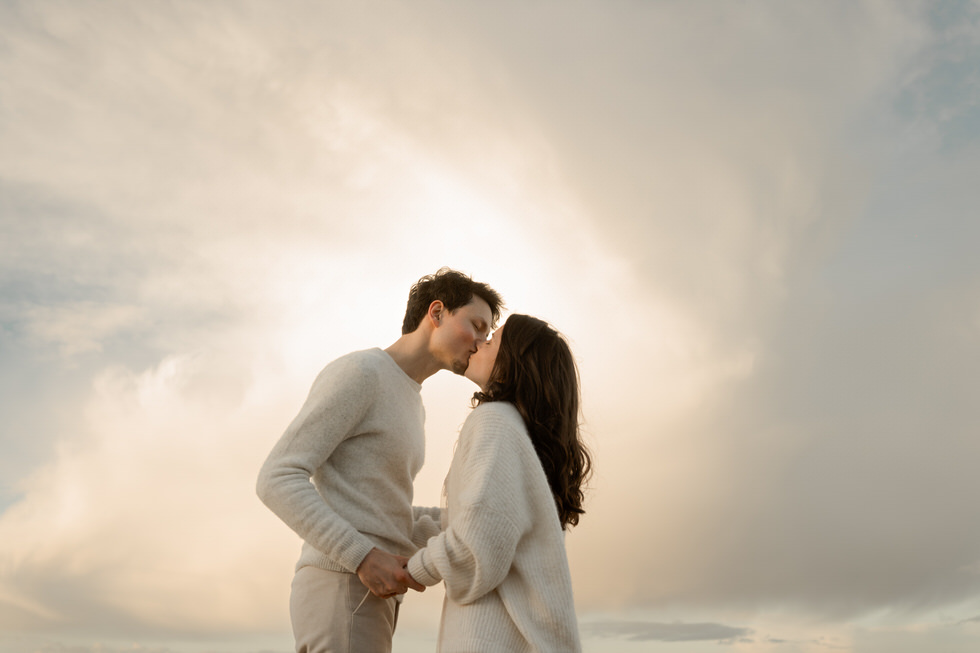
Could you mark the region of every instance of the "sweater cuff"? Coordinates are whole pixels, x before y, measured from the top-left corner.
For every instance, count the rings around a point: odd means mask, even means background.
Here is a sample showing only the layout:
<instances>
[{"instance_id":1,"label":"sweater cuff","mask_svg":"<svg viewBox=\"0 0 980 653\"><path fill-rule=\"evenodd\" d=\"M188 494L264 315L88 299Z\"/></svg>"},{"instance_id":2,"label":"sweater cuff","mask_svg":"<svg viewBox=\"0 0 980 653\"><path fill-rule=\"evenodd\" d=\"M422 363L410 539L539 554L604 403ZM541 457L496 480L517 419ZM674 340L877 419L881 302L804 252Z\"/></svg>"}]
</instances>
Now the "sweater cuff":
<instances>
[{"instance_id":1,"label":"sweater cuff","mask_svg":"<svg viewBox=\"0 0 980 653\"><path fill-rule=\"evenodd\" d=\"M425 547L429 539L437 535L441 532L441 522L439 514L439 508L435 508L417 512L412 535L412 541L417 550ZM435 511L435 516L433 517L431 511Z\"/></svg>"},{"instance_id":2,"label":"sweater cuff","mask_svg":"<svg viewBox=\"0 0 980 653\"><path fill-rule=\"evenodd\" d=\"M357 541L343 551L338 562L352 573L356 573L358 568L366 557L375 546L371 540L359 533Z\"/></svg>"},{"instance_id":3,"label":"sweater cuff","mask_svg":"<svg viewBox=\"0 0 980 653\"><path fill-rule=\"evenodd\" d=\"M406 566L409 573L416 581L425 586L431 586L439 583L441 579L427 570L423 561L427 550L423 549L412 556L409 560Z\"/></svg>"}]
</instances>

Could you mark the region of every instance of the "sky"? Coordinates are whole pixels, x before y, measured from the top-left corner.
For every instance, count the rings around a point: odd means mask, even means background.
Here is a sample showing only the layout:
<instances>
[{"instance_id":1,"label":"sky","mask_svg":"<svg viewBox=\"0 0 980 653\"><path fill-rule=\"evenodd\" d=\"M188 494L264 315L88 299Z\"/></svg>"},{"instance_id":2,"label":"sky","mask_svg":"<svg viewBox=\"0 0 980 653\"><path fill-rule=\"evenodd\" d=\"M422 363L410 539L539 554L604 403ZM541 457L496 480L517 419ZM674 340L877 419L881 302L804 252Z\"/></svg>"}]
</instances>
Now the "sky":
<instances>
[{"instance_id":1,"label":"sky","mask_svg":"<svg viewBox=\"0 0 980 653\"><path fill-rule=\"evenodd\" d=\"M285 653L292 649L287 594L300 543L254 496L256 472L326 363L346 352L395 342L410 284L445 265L458 268L501 291L507 310L546 318L571 341L582 379L583 429L596 463L583 519L566 537L585 652L881 653L972 652L980 649L980 256L980 2L844 1L397 2L0 0L0 653ZM427 461L416 482L416 504L435 505L474 386L446 371L425 381ZM442 595L437 587L406 597L395 637L396 653L433 651Z\"/></svg>"}]
</instances>

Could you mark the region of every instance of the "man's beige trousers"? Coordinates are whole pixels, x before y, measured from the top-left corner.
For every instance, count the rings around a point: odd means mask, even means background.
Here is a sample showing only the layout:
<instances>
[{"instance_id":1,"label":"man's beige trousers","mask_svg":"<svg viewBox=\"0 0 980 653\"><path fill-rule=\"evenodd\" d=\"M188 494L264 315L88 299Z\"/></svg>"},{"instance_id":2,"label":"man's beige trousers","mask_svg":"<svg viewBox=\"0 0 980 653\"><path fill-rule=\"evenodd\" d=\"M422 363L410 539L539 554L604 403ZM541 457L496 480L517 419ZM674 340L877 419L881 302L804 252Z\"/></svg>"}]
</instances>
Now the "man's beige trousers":
<instances>
[{"instance_id":1,"label":"man's beige trousers","mask_svg":"<svg viewBox=\"0 0 980 653\"><path fill-rule=\"evenodd\" d=\"M373 595L360 581L356 574L329 571L307 566L298 570L293 579L290 600L290 612L297 653L390 653L392 638L397 621L398 603L395 598L381 599Z\"/></svg>"}]
</instances>

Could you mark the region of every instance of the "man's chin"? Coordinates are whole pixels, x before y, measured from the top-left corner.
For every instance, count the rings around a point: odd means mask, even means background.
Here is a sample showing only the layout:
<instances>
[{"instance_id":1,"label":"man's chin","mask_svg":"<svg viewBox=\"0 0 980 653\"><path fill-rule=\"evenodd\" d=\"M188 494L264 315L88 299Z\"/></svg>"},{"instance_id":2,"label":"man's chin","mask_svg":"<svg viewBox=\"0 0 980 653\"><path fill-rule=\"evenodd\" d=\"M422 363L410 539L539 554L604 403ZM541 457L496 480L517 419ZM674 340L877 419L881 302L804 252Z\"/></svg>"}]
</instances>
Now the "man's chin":
<instances>
[{"instance_id":1,"label":"man's chin","mask_svg":"<svg viewBox=\"0 0 980 653\"><path fill-rule=\"evenodd\" d=\"M465 373L468 367L468 361L459 361L457 360L452 362L451 370L453 373L461 376L465 376Z\"/></svg>"}]
</instances>

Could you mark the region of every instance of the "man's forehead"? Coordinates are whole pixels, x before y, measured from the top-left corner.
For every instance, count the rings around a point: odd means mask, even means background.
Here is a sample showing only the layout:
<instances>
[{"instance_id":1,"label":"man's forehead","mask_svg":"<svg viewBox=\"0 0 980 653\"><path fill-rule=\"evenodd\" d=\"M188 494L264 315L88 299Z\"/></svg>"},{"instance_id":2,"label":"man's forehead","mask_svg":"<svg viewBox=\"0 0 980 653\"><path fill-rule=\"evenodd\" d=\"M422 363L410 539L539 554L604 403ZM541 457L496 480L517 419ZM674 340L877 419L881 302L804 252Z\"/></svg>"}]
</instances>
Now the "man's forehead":
<instances>
[{"instance_id":1,"label":"man's forehead","mask_svg":"<svg viewBox=\"0 0 980 653\"><path fill-rule=\"evenodd\" d=\"M483 299L475 295L470 301L459 309L474 318L478 318L488 326L492 323L492 312L488 303Z\"/></svg>"},{"instance_id":2,"label":"man's forehead","mask_svg":"<svg viewBox=\"0 0 980 653\"><path fill-rule=\"evenodd\" d=\"M492 320L492 312L488 303L480 297L474 296L470 303L479 314L489 324Z\"/></svg>"}]
</instances>

